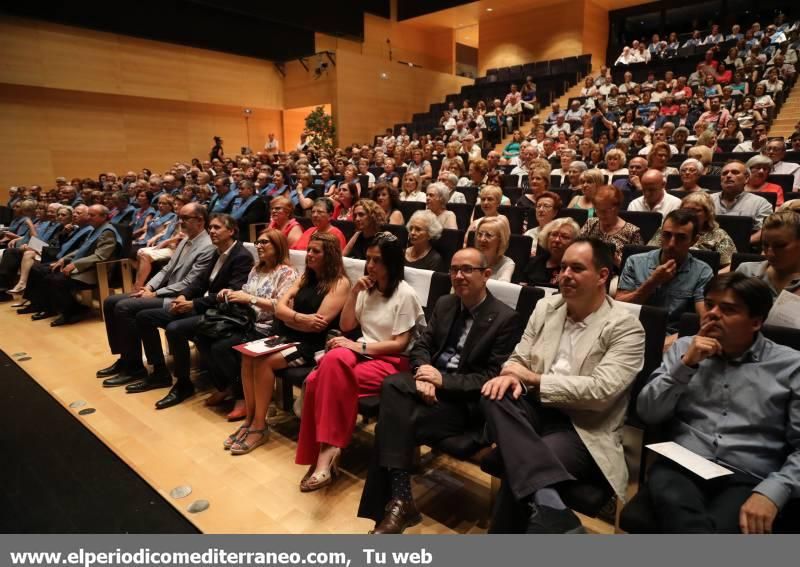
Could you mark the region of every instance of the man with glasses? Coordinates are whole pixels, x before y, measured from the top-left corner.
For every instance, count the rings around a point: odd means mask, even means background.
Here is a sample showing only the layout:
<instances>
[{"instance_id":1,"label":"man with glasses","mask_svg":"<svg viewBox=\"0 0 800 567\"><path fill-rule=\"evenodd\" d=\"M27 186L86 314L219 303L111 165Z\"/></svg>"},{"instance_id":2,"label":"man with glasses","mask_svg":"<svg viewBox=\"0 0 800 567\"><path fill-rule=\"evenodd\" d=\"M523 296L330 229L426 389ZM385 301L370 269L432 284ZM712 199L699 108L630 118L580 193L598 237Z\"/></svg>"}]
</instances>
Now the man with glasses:
<instances>
[{"instance_id":1,"label":"man with glasses","mask_svg":"<svg viewBox=\"0 0 800 567\"><path fill-rule=\"evenodd\" d=\"M459 435L481 423L479 407L480 389L487 379L497 373L521 335L522 322L518 314L492 295L486 287L491 271L483 254L475 248L465 248L455 252L449 270L454 293L438 299L428 326L410 353L411 372L392 375L384 380L381 392L381 413L376 429L376 448L363 491L358 516L376 520L374 534L399 533L422 520L411 495L410 473L414 466L414 449L421 444L434 444L449 437Z\"/></svg>"},{"instance_id":2,"label":"man with glasses","mask_svg":"<svg viewBox=\"0 0 800 567\"><path fill-rule=\"evenodd\" d=\"M209 213L228 213L232 210L234 199L238 196L238 192L233 191L231 187L231 179L226 175L218 175L214 180L215 194L212 198L209 207Z\"/></svg>"},{"instance_id":3,"label":"man with glasses","mask_svg":"<svg viewBox=\"0 0 800 567\"><path fill-rule=\"evenodd\" d=\"M613 269L613 247L595 238L578 237L567 249L562 259L559 285L561 293L539 301L527 325L521 341L498 375L485 383L481 390L489 437L498 447L486 462L503 479L490 530L494 533L581 533L583 529L578 518L562 501L559 490L565 483L575 480L609 487L620 497L624 497L627 487L627 470L620 434L628 404L629 388L643 365L645 335L641 324L626 308L615 303L606 293L606 286Z\"/></svg>"},{"instance_id":4,"label":"man with glasses","mask_svg":"<svg viewBox=\"0 0 800 567\"><path fill-rule=\"evenodd\" d=\"M142 361L141 346L136 327L136 314L141 310L167 307L171 299L190 286L197 283L211 264L215 249L206 230L208 214L204 206L195 203L189 203L180 209L179 220L186 237L178 245L172 257L165 267L147 282L144 288L134 293L109 296L104 303L103 308L107 336L111 352L119 357L114 364L97 372L97 378L107 378L103 382L104 387L122 386L146 377L147 373Z\"/></svg>"},{"instance_id":5,"label":"man with glasses","mask_svg":"<svg viewBox=\"0 0 800 567\"><path fill-rule=\"evenodd\" d=\"M169 393L155 404L156 409L164 409L178 404L194 394L194 387L190 379L190 359L189 340L206 310L217 305L217 294L223 290L239 291L246 281L254 262L253 255L236 239L237 223L233 216L222 214L212 214L208 230L215 252L204 274L180 292L178 296L170 302L168 310L160 307L141 310L136 315L136 328L148 361L153 367L153 372L139 381L126 385L127 393L138 393L171 386ZM174 363L174 370L177 381L173 387L172 376L166 365L158 328L164 328Z\"/></svg>"},{"instance_id":6,"label":"man with glasses","mask_svg":"<svg viewBox=\"0 0 800 567\"><path fill-rule=\"evenodd\" d=\"M622 270L615 299L619 301L664 308L668 313L668 331L676 332L682 314L694 309L700 317L705 313L703 289L713 276L711 268L705 263L693 257L689 251L696 241L699 231L698 220L694 213L683 209L677 209L667 215L662 227L660 249L633 255L628 258Z\"/></svg>"},{"instance_id":7,"label":"man with glasses","mask_svg":"<svg viewBox=\"0 0 800 567\"><path fill-rule=\"evenodd\" d=\"M792 185L794 191L800 191L800 164L785 162L783 160L786 153L786 148L785 141L781 138L776 138L769 141L766 148L766 155L773 161L772 174L791 175L794 177Z\"/></svg>"}]
</instances>

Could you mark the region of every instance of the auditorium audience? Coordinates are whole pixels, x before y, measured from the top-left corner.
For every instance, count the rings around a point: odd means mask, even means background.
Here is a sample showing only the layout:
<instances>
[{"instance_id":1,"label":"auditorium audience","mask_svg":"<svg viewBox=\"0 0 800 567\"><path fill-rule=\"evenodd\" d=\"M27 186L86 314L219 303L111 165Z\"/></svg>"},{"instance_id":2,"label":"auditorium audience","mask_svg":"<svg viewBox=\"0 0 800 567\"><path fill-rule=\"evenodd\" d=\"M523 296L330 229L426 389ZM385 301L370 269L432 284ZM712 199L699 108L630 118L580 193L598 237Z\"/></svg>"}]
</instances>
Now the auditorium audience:
<instances>
[{"instance_id":1,"label":"auditorium audience","mask_svg":"<svg viewBox=\"0 0 800 567\"><path fill-rule=\"evenodd\" d=\"M594 216L594 199L597 188L603 184L603 175L599 170L593 169L589 169L580 174L579 183L580 181L580 194L575 196L568 205L569 208L583 209L587 211L590 218Z\"/></svg>"}]
</instances>

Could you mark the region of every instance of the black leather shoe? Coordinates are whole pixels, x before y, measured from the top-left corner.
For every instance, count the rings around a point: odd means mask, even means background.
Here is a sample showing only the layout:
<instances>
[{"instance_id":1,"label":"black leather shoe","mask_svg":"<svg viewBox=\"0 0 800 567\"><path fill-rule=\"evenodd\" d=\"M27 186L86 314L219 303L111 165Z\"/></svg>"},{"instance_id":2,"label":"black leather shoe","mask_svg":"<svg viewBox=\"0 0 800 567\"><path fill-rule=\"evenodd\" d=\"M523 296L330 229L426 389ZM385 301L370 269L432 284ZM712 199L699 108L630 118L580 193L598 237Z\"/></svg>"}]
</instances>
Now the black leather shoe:
<instances>
[{"instance_id":1,"label":"black leather shoe","mask_svg":"<svg viewBox=\"0 0 800 567\"><path fill-rule=\"evenodd\" d=\"M422 521L422 517L418 511L414 502L397 499L393 499L386 505L384 517L369 534L402 534L406 528L414 526Z\"/></svg>"},{"instance_id":2,"label":"black leather shoe","mask_svg":"<svg viewBox=\"0 0 800 567\"><path fill-rule=\"evenodd\" d=\"M165 379L156 379L153 375L142 380L130 384L125 387L126 393L139 393L161 388L167 388L172 386L172 378Z\"/></svg>"},{"instance_id":3,"label":"black leather shoe","mask_svg":"<svg viewBox=\"0 0 800 567\"><path fill-rule=\"evenodd\" d=\"M526 531L527 534L584 534L586 531L579 519L573 511L567 508L561 510L547 506L542 505L538 505L532 502L530 505L531 509L531 515L529 519Z\"/></svg>"},{"instance_id":4,"label":"black leather shoe","mask_svg":"<svg viewBox=\"0 0 800 567\"><path fill-rule=\"evenodd\" d=\"M67 325L76 323L82 320L82 317L79 315L72 315L68 316L66 315L62 315L50 323L50 327L55 327Z\"/></svg>"},{"instance_id":5,"label":"black leather shoe","mask_svg":"<svg viewBox=\"0 0 800 567\"><path fill-rule=\"evenodd\" d=\"M120 357L110 366L97 371L95 375L99 378L104 378L116 375L122 373L125 369L125 363Z\"/></svg>"},{"instance_id":6,"label":"black leather shoe","mask_svg":"<svg viewBox=\"0 0 800 567\"><path fill-rule=\"evenodd\" d=\"M114 387L126 385L147 378L147 370L143 368L132 372L126 371L114 377L105 379L102 383L103 387Z\"/></svg>"},{"instance_id":7,"label":"black leather shoe","mask_svg":"<svg viewBox=\"0 0 800 567\"><path fill-rule=\"evenodd\" d=\"M56 313L52 313L44 311L39 311L41 312L36 313L30 318L35 321L41 320L53 317L57 316L56 315Z\"/></svg>"},{"instance_id":8,"label":"black leather shoe","mask_svg":"<svg viewBox=\"0 0 800 567\"><path fill-rule=\"evenodd\" d=\"M164 398L156 402L155 407L157 409L165 409L176 405L194 395L195 391L194 387L191 385L188 386L175 384Z\"/></svg>"},{"instance_id":9,"label":"black leather shoe","mask_svg":"<svg viewBox=\"0 0 800 567\"><path fill-rule=\"evenodd\" d=\"M28 314L34 314L39 312L38 308L31 305L29 305L24 307L17 310L16 312L21 315Z\"/></svg>"}]
</instances>

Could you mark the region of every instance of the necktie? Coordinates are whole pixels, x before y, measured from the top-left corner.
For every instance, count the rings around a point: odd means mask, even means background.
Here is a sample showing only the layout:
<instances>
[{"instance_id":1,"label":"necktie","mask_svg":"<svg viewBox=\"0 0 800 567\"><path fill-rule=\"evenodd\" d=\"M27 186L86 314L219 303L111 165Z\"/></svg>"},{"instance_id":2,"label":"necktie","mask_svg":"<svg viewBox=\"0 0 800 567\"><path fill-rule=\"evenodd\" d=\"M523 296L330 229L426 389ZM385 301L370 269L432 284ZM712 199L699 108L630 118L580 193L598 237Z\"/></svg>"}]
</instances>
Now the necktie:
<instances>
[{"instance_id":1,"label":"necktie","mask_svg":"<svg viewBox=\"0 0 800 567\"><path fill-rule=\"evenodd\" d=\"M450 360L457 352L459 341L464 331L468 318L471 316L469 310L462 308L459 314L454 321L447 338L444 348L436 361L435 367L440 370L445 370Z\"/></svg>"}]
</instances>

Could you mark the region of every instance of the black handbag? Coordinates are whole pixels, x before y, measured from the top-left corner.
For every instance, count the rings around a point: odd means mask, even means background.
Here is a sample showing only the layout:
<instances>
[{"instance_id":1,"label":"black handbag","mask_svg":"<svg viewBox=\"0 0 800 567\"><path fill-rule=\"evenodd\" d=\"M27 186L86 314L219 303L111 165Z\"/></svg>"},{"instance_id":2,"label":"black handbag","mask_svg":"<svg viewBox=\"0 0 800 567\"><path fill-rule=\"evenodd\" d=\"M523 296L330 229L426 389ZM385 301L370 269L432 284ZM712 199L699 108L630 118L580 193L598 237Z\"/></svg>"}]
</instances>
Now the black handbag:
<instances>
[{"instance_id":1,"label":"black handbag","mask_svg":"<svg viewBox=\"0 0 800 567\"><path fill-rule=\"evenodd\" d=\"M197 325L195 334L209 339L216 340L230 337L235 334L240 335L248 335L253 331L256 316L254 310L248 305L227 302L218 304L216 308L211 308L207 310Z\"/></svg>"}]
</instances>

